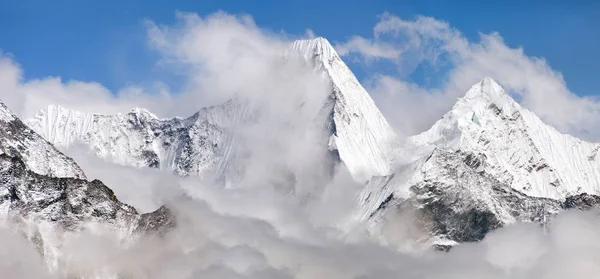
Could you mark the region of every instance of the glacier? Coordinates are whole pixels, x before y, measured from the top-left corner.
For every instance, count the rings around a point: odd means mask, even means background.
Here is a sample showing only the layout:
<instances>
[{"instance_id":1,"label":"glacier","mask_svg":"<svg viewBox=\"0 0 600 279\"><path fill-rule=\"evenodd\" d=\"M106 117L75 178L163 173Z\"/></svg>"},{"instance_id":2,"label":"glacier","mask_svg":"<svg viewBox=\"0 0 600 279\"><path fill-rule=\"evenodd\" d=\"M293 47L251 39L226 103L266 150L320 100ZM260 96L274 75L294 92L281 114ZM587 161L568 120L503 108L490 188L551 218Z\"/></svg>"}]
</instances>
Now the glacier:
<instances>
[{"instance_id":1,"label":"glacier","mask_svg":"<svg viewBox=\"0 0 600 279\"><path fill-rule=\"evenodd\" d=\"M127 114L106 115L78 112L55 105L51 105L46 109L37 114L34 118L27 121L29 126L57 146L64 147L79 143L86 143L94 153L103 158L107 158L116 163L138 167L151 167L167 169L181 175L200 174L218 164L217 158L226 157L231 139L224 131L227 127L228 123L242 117L244 112L242 107L236 107L231 101L220 106L204 108L192 116L184 118L160 119L145 109L135 108Z\"/></svg>"}]
</instances>

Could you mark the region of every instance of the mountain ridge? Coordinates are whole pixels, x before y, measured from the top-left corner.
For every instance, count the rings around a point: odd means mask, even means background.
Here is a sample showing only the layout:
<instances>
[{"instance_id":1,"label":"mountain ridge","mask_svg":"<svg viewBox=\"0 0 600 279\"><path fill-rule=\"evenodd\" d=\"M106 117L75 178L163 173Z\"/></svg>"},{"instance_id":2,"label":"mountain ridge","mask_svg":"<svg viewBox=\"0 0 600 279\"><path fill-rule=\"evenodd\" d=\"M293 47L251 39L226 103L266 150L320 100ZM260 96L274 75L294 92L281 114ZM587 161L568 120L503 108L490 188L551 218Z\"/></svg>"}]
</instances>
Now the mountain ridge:
<instances>
[{"instance_id":1,"label":"mountain ridge","mask_svg":"<svg viewBox=\"0 0 600 279\"><path fill-rule=\"evenodd\" d=\"M21 158L26 165L34 171L40 174L56 177L71 177L85 179L85 175L79 166L70 158L64 155L45 139L41 137L26 125L2 103L0 101L0 149L1 153Z\"/></svg>"},{"instance_id":2,"label":"mountain ridge","mask_svg":"<svg viewBox=\"0 0 600 279\"><path fill-rule=\"evenodd\" d=\"M216 168L218 172L226 172L219 165L229 166L228 159L220 159L229 156L235 147L230 145L234 140L230 134L231 125L225 122L239 123L249 118L245 112L242 116L231 115L237 110L245 110L244 105L237 100L230 100L224 104L202 109L192 117L182 118L159 119L155 117L140 117L145 110L148 115L154 115L146 110L134 109L126 114L108 115L88 114L52 105L27 121L28 125L58 146L66 147L77 141L82 141L88 144L93 152L102 157L112 157L117 163L139 167L156 167L169 169L181 175L201 175L210 169ZM310 63L331 80L331 92L322 105L322 110L314 117L319 124L329 130L328 138L323 139L328 149L338 157L357 180L366 181L371 175L385 175L391 172L390 164L394 158L393 147L397 137L371 98L326 39L319 38L312 40L298 41L291 46L286 55L290 57L298 57ZM178 134L168 143L177 147L173 152L164 152L162 145L166 141L154 134L165 134L164 129L172 129L161 123L169 123L182 129L172 132ZM196 154L200 159L187 157L182 153L193 145L206 145L205 150ZM199 114L202 127L180 124ZM192 169L177 160L191 160L190 165L197 165L204 162L201 168ZM194 138L195 132L210 131L204 138ZM215 111L216 120L209 115L203 115L202 111ZM141 128L129 123L140 119ZM132 148L125 150L116 150L126 144ZM104 123L99 119L110 119L111 124ZM123 139L126 143L116 144L116 142ZM203 157L200 153L209 155Z\"/></svg>"},{"instance_id":3,"label":"mountain ridge","mask_svg":"<svg viewBox=\"0 0 600 279\"><path fill-rule=\"evenodd\" d=\"M561 133L521 106L492 78L486 77L471 87L441 119L425 132L408 138L403 146L391 127L372 99L325 38L293 42L285 56L290 59L298 58L311 64L315 71L330 80L331 92L323 102L321 109L313 115L311 125L322 129L322 133L315 133L310 141L322 147L324 152L310 168L325 169L323 173L330 173L339 166L344 166L356 182L364 184L354 216L354 226L366 225L377 238L388 214L398 214L410 206L417 208L423 225L427 227L433 239L439 243L457 243L481 240L489 230L516 222L544 222L562 210L590 202L600 193L600 170L596 154L600 148L600 144L590 143ZM249 127L261 115L236 98L221 105L205 108L188 118L158 118L146 109L133 109L130 113L114 115L89 115L65 109L53 114L55 107L42 111L27 123L35 130L50 138L57 144L67 146L75 140L84 141L98 156L119 158L115 162L127 165L164 168L180 175L201 175L211 172L229 182L231 174L243 173L250 163L244 160L250 155L261 151L245 149L243 136L234 130ZM277 159L250 170L254 172L282 173L275 180L281 184L297 184L297 171L309 166L300 164L297 169L289 169L286 161ZM287 123L276 123L273 129L285 127ZM573 201L574 205L566 207L567 201Z\"/></svg>"},{"instance_id":4,"label":"mountain ridge","mask_svg":"<svg viewBox=\"0 0 600 279\"><path fill-rule=\"evenodd\" d=\"M33 243L44 258L50 269L55 269L60 265L62 244L64 233L82 231L87 224L98 223L114 231L124 239L132 240L141 235L166 232L175 225L175 216L165 206L147 214L139 214L135 208L119 201L112 190L98 180L88 180L82 170L71 158L64 155L51 144L24 124L0 101L0 146L2 150L0 154L0 219L4 225L23 236Z\"/></svg>"}]
</instances>

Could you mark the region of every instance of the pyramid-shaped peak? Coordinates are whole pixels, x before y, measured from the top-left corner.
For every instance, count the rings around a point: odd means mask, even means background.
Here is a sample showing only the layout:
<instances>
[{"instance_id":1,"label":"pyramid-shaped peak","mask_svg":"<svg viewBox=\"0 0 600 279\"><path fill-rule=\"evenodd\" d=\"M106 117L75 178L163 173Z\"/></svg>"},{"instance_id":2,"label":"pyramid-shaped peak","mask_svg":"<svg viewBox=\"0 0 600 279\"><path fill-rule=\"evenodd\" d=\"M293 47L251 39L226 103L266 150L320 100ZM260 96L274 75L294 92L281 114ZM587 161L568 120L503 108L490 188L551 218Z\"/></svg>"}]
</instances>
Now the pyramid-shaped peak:
<instances>
[{"instance_id":1,"label":"pyramid-shaped peak","mask_svg":"<svg viewBox=\"0 0 600 279\"><path fill-rule=\"evenodd\" d=\"M465 96L458 101L454 108L467 106L470 107L480 104L485 105L494 104L498 107L510 107L514 109L520 109L521 107L495 80L489 77L486 77L479 82L473 85L467 92Z\"/></svg>"},{"instance_id":2,"label":"pyramid-shaped peak","mask_svg":"<svg viewBox=\"0 0 600 279\"><path fill-rule=\"evenodd\" d=\"M317 57L323 61L327 61L335 57L339 57L337 53L333 47L328 40L322 37L317 37L315 38L302 40L298 40L293 43L291 48L294 52L299 54L307 58L311 59Z\"/></svg>"},{"instance_id":3,"label":"pyramid-shaped peak","mask_svg":"<svg viewBox=\"0 0 600 279\"><path fill-rule=\"evenodd\" d=\"M475 98L487 98L487 99L491 98L492 100L498 98L506 98L506 97L510 98L501 86L493 79L489 77L486 77L479 82L473 85L467 92L465 97L470 99Z\"/></svg>"},{"instance_id":4,"label":"pyramid-shaped peak","mask_svg":"<svg viewBox=\"0 0 600 279\"><path fill-rule=\"evenodd\" d=\"M486 77L479 82L475 84L469 89L464 97L459 99L457 103L453 107L451 113L457 114L468 113L474 111L478 111L482 112L492 108L492 109L497 108L504 111L509 114L521 109L521 107L493 78Z\"/></svg>"}]
</instances>

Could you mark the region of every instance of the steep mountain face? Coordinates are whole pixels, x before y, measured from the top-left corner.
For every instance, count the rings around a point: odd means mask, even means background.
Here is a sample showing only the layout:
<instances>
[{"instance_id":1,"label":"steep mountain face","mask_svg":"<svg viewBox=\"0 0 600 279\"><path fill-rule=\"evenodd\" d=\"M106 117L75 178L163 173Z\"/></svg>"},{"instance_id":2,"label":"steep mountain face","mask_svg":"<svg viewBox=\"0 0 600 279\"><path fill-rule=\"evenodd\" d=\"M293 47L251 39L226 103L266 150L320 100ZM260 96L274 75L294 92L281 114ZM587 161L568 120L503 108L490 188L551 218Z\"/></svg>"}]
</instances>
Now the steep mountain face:
<instances>
[{"instance_id":1,"label":"steep mountain face","mask_svg":"<svg viewBox=\"0 0 600 279\"><path fill-rule=\"evenodd\" d=\"M517 222L536 222L544 225L554 215L563 209L562 201L528 196L497 180L481 172L476 161L471 161L468 155L436 149L429 156L414 163L410 167L391 176L377 178L370 181L361 199L366 209L361 218L369 221L373 233L377 235L385 224L387 215L399 214L407 210L416 210L416 220L433 237L429 241L435 244L449 244L482 240L488 231Z\"/></svg>"},{"instance_id":2,"label":"steep mountain face","mask_svg":"<svg viewBox=\"0 0 600 279\"><path fill-rule=\"evenodd\" d=\"M0 103L0 153L19 158L33 171L39 174L55 177L69 177L85 179L85 175L78 165L70 158L61 153L51 144L28 127L19 119L2 103Z\"/></svg>"},{"instance_id":3,"label":"steep mountain face","mask_svg":"<svg viewBox=\"0 0 600 279\"><path fill-rule=\"evenodd\" d=\"M250 110L244 102L236 99L222 105L205 108L189 118L160 119L144 109L135 109L127 114L103 115L79 112L56 106L50 106L26 122L29 126L49 141L59 146L69 146L76 142L84 142L98 156L109 158L120 164L142 167L154 167L170 170L182 175L202 175L208 173L221 177L245 167L243 162L244 154L253 152L243 148L244 135L238 135L240 127L252 122L257 113ZM302 58L331 82L331 94L325 100L320 111L314 117L313 125L324 131L315 137L324 137L315 141L324 144L331 160L341 160L356 180L365 181L373 175L386 175L391 173L390 162L394 159L393 144L397 142L395 134L370 97L327 40L318 38L295 42L286 54L287 59Z\"/></svg>"},{"instance_id":4,"label":"steep mountain face","mask_svg":"<svg viewBox=\"0 0 600 279\"><path fill-rule=\"evenodd\" d=\"M410 138L408 142L416 152L428 155L408 165L400 167L393 175L373 178L368 184L361 196L362 212L358 219L369 221L374 228L385 226L385 214L397 214L408 208L417 208L420 222L440 241L448 243L475 241L482 239L488 231L518 221L546 223L549 218L562 210L572 208L589 208L597 205L600 166L595 157L599 145L585 142L571 136L562 134L545 124L531 112L521 107L492 79L486 78L471 88L463 98L428 131Z\"/></svg>"},{"instance_id":5,"label":"steep mountain face","mask_svg":"<svg viewBox=\"0 0 600 279\"><path fill-rule=\"evenodd\" d=\"M379 110L370 96L326 39L322 38L296 41L292 46L292 50L306 59L313 62L316 68L323 71L331 81L333 105L331 115L333 133L330 139L330 145L331 149L337 150L341 159L357 181L366 181L372 176L385 175L391 173L391 164L395 157L394 145L398 143L398 139L391 127Z\"/></svg>"}]
</instances>

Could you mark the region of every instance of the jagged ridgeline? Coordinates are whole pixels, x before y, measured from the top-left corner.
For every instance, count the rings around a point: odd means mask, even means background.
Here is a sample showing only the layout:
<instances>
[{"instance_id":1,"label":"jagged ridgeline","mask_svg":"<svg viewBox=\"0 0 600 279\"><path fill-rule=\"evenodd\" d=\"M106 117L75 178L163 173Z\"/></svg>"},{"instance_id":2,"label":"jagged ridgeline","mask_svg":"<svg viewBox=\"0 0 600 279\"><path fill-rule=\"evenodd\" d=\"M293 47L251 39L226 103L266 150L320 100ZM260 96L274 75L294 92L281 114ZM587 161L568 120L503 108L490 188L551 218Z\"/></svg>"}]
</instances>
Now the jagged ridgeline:
<instances>
[{"instance_id":1,"label":"jagged ridgeline","mask_svg":"<svg viewBox=\"0 0 600 279\"><path fill-rule=\"evenodd\" d=\"M491 230L518 221L546 223L554 214L569 208L588 208L595 205L600 189L600 163L597 154L600 144L592 143L564 134L545 124L532 112L522 107L490 77L475 84L430 130L400 141L369 95L325 38L295 41L286 55L303 59L330 82L330 94L323 102L323 108L314 118L323 131L314 142L323 144L325 154L313 165L338 171L342 168L349 172L357 183L365 183L354 213L355 224L347 227L366 226L376 238L380 236L382 227L395 218L385 218L416 207L418 222L426 229L433 244L447 245L480 240ZM158 168L182 175L202 175L212 173L226 181L234 181L238 170L247 167L240 159L245 152L239 143L244 141L234 135L236 127L251 123L253 114L243 102L232 100L221 105L205 108L187 118L161 119L143 109L135 109L127 114L105 115L76 111L53 104L25 123L50 142L64 147L82 141L97 155L124 165ZM294 170L280 170L293 177L285 181L294 181Z\"/></svg>"},{"instance_id":2,"label":"jagged ridgeline","mask_svg":"<svg viewBox=\"0 0 600 279\"><path fill-rule=\"evenodd\" d=\"M41 252L46 254L53 249L45 240L43 232L37 231L31 232L31 229L44 224L59 230L78 231L85 222L99 222L126 233L131 236L153 233L163 233L175 225L175 218L167 208L163 207L151 213L139 214L133 207L119 201L111 189L98 180L88 181L80 167L70 158L61 153L51 144L21 122L4 104L0 103L0 180L0 210L3 219L18 231L22 228L24 233L34 240Z\"/></svg>"}]
</instances>

